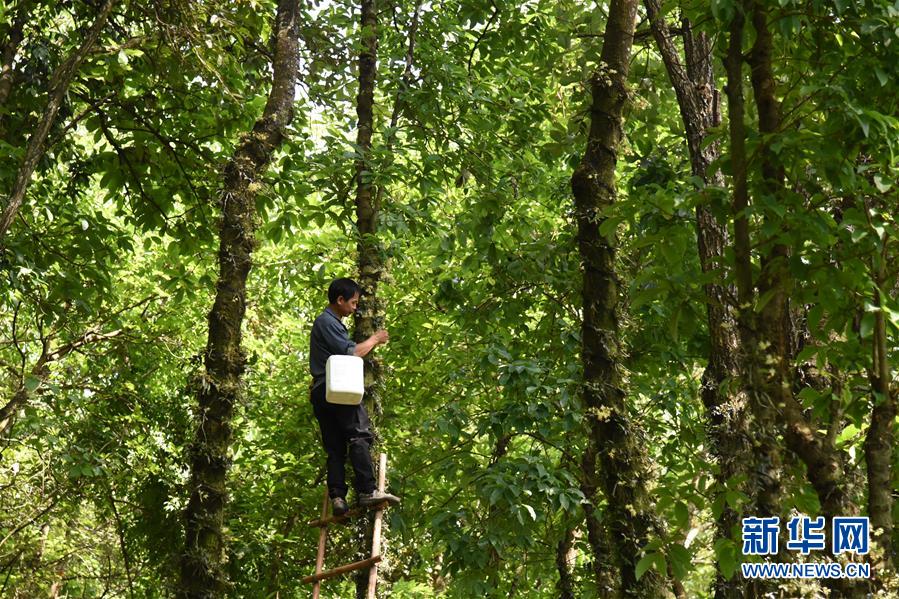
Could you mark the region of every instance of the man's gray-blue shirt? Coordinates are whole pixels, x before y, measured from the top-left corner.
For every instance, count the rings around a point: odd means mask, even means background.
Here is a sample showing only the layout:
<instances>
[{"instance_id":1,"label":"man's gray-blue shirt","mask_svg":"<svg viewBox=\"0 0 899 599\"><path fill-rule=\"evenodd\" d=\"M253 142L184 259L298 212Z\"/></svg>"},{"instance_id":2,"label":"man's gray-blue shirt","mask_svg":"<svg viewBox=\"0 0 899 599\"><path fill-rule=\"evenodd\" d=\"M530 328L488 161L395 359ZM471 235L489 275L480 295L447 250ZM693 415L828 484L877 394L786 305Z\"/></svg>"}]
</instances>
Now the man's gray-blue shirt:
<instances>
[{"instance_id":1,"label":"man's gray-blue shirt","mask_svg":"<svg viewBox=\"0 0 899 599\"><path fill-rule=\"evenodd\" d=\"M331 355L354 355L356 344L349 338L348 331L340 317L328 306L314 321L311 333L309 361L313 381L312 388L314 389L325 382L326 362Z\"/></svg>"}]
</instances>

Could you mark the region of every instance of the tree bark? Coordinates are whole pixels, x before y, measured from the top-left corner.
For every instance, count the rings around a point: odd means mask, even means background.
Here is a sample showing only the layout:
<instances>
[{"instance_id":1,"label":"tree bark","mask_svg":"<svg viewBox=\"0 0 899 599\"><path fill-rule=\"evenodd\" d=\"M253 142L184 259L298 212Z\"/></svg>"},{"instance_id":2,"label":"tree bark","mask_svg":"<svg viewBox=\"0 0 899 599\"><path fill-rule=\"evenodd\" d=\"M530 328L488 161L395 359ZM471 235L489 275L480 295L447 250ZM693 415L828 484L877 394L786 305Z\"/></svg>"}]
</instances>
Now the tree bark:
<instances>
[{"instance_id":1,"label":"tree bark","mask_svg":"<svg viewBox=\"0 0 899 599\"><path fill-rule=\"evenodd\" d=\"M759 381L758 347L753 306L755 294L752 272L750 235L747 214L749 196L747 174L745 112L742 69L743 63L742 41L745 19L742 7L735 4L735 14L729 26L729 41L725 63L727 82L729 140L732 181L732 214L734 225L734 272L737 290L737 321L741 352L739 361L742 386L747 391L755 432L752 440L755 457L755 469L751 478L751 512L754 516L771 517L780 515L781 478L781 460L771 411L764 403ZM770 581L756 580L747 583L747 597L760 597L773 593L776 589Z\"/></svg>"},{"instance_id":2,"label":"tree bark","mask_svg":"<svg viewBox=\"0 0 899 599\"><path fill-rule=\"evenodd\" d=\"M260 185L259 180L285 137L285 130L292 120L299 55L298 34L299 9L297 0L279 0L274 27L275 44L272 86L262 115L248 134L244 135L225 168L221 201L222 219L220 223L219 273L214 304L209 315L209 331L204 363L205 371L197 380L198 403L196 436L191 449L190 497L185 513L186 544L181 561L181 575L178 596L188 598L222 597L226 590L224 522L233 408L241 393L241 377L245 369L246 359L241 343L241 329L246 307L246 281L251 265L251 254L255 246L255 197Z\"/></svg>"},{"instance_id":3,"label":"tree bark","mask_svg":"<svg viewBox=\"0 0 899 599\"><path fill-rule=\"evenodd\" d=\"M373 115L375 82L377 74L377 57L378 39L377 6L375 0L361 0L360 10L361 48L359 59L359 88L357 96L357 131L355 168L356 184L355 207L358 236L357 249L358 282L363 290L354 319L354 337L357 342L365 340L384 325L384 308L378 296L378 287L384 272L381 246L377 237L379 208L379 197L374 191L370 158L374 125ZM380 363L373 350L365 359L365 397L376 445L379 441L379 417L381 413L381 393L383 386L383 374ZM372 520L369 514L357 521L357 536L360 540L358 551L364 558L370 550L369 541L372 531ZM355 573L356 599L366 599L370 568L362 568Z\"/></svg>"},{"instance_id":4,"label":"tree bark","mask_svg":"<svg viewBox=\"0 0 899 599\"><path fill-rule=\"evenodd\" d=\"M763 361L768 367L762 368L764 389L783 425L787 445L806 464L809 480L820 498L823 513L828 518L853 513L855 509L843 485L842 461L837 451L825 443L823 437L804 415L801 405L793 395L791 353L792 324L789 316L788 299L792 283L788 268L788 246L777 241L762 255L758 286L760 309L759 336L765 347ZM758 2L749 2L756 39L748 57L760 132L764 137L779 133L781 117L779 103L775 96L775 81L772 69L772 38L767 21L767 13ZM760 147L761 159L762 188L765 193L778 198L783 198L784 170L768 141Z\"/></svg>"},{"instance_id":5,"label":"tree bark","mask_svg":"<svg viewBox=\"0 0 899 599\"><path fill-rule=\"evenodd\" d=\"M727 87L729 123L730 158L732 175L732 213L734 221L734 268L737 290L738 312L737 319L741 351L740 357L742 385L747 391L756 429L753 441L757 464L752 483L752 498L754 515L769 517L780 515L780 482L781 466L772 413L764 399L760 383L758 341L753 306L755 295L751 259L751 243L747 216L748 200L747 164L745 144L746 134L744 119L745 111L742 68L743 63L742 40L745 18L741 6L735 6L735 14L729 27L729 43L725 64L727 75Z\"/></svg>"},{"instance_id":6,"label":"tree bark","mask_svg":"<svg viewBox=\"0 0 899 599\"><path fill-rule=\"evenodd\" d=\"M740 477L748 478L753 458L749 443L748 418L745 394L735 387L729 392L721 387L725 380L739 378L737 358L740 350L736 322L729 308L728 296L734 292L718 282L709 282L704 286L710 347L709 359L703 375L701 397L706 410L707 427L714 457L720 467L716 477L721 494L734 486L728 483ZM709 57L713 52L708 36L703 33L693 33L689 22L684 20L682 28L685 46L684 65L674 44L667 23L661 15L661 0L644 0L652 32L676 95L685 129L692 174L704 183L723 187L724 181L720 171L709 172L710 166L720 155L720 146L716 143L705 144L708 129L720 125L718 94ZM697 247L703 273L709 273L721 267L729 241L726 224L718 222L708 205L714 198L703 189L705 200L696 208ZM740 537L736 531L742 513L726 503L717 521L717 536L738 544ZM745 586L738 577L724 578L719 566L714 588L715 599L744 597Z\"/></svg>"},{"instance_id":7,"label":"tree bark","mask_svg":"<svg viewBox=\"0 0 899 599\"><path fill-rule=\"evenodd\" d=\"M802 406L794 395L791 345L793 332L788 303L792 282L788 267L789 247L780 241L760 240L761 254L757 307L759 314L757 331L760 350L757 354L756 370L759 374L760 398L767 404L759 407L772 415L783 432L786 445L806 465L807 477L819 499L827 524L825 530L830 538L830 523L834 517L858 513L845 487L842 456L804 413ZM773 71L773 38L769 28L767 9L755 0L745 0L744 9L751 17L756 36L748 57L750 76L762 140L759 148L762 193L779 201L784 199L784 170L781 161L771 148L770 138L781 131L781 106L775 95L776 83ZM853 597L865 595L861 584L847 579L827 579L825 583L835 596ZM768 213L762 217L778 231L781 227Z\"/></svg>"},{"instance_id":8,"label":"tree bark","mask_svg":"<svg viewBox=\"0 0 899 599\"><path fill-rule=\"evenodd\" d=\"M44 150L44 143L54 122L68 88L80 65L99 37L116 4L116 0L106 0L81 44L54 72L50 80L48 100L36 130L29 139L23 159L18 171L6 205L0 218L0 243L6 234L23 202L31 177Z\"/></svg>"},{"instance_id":9,"label":"tree bark","mask_svg":"<svg viewBox=\"0 0 899 599\"><path fill-rule=\"evenodd\" d=\"M894 425L897 411L895 395L891 391L890 385L891 371L888 359L887 333L881 297L886 294L883 287L886 283L885 253L873 261L875 279L873 303L875 307L872 347L872 364L869 375L872 393L871 421L864 444L868 484L868 515L870 519L872 538L878 551L874 558L875 567L895 569L895 552L892 540L893 529L892 514L892 461L895 438ZM886 238L881 242L886 245Z\"/></svg>"},{"instance_id":10,"label":"tree bark","mask_svg":"<svg viewBox=\"0 0 899 599\"><path fill-rule=\"evenodd\" d=\"M378 295L379 284L387 272L382 246L378 238L378 219L385 186L373 186L370 159L374 126L373 114L375 82L377 75L377 59L378 39L377 6L375 0L361 0L362 49L359 59L359 91L357 97L357 132L355 169L357 186L355 201L358 234L357 251L358 281L364 292L354 317L354 338L358 343L364 340L385 325L385 309ZM409 41L405 57L405 67L397 90L385 145L387 155L391 155L397 124L405 101L404 94L411 85L415 43L421 5L417 3L407 33ZM366 356L365 381L365 400L370 413L375 443L379 442L378 429L384 380L382 364L373 350ZM356 574L357 597L363 599L366 593L369 570L362 569ZM369 528L367 516L360 520L360 527ZM370 534L364 534L361 538L368 538Z\"/></svg>"},{"instance_id":11,"label":"tree bark","mask_svg":"<svg viewBox=\"0 0 899 599\"><path fill-rule=\"evenodd\" d=\"M648 491L650 472L646 444L641 427L633 418L621 376L622 355L618 316L620 297L619 282L615 267L616 241L613 234L600 236L599 228L606 218L603 212L616 201L615 172L619 145L622 138L622 111L627 99L626 79L628 74L637 5L636 0L612 0L609 9L599 67L591 78L592 106L586 152L571 178L578 228L577 239L584 270L582 287L583 309L582 336L583 395L591 436L600 464L599 480L607 501L606 516L621 580L621 595L658 598L668 594L663 573L648 571L638 580L634 571L645 545L658 525ZM600 559L599 548L593 545L594 557Z\"/></svg>"},{"instance_id":12,"label":"tree bark","mask_svg":"<svg viewBox=\"0 0 899 599\"><path fill-rule=\"evenodd\" d=\"M585 515L585 523L587 530L587 539L593 554L592 569L598 597L614 597L620 594L620 581L614 575L614 566L611 562L608 535L597 512L595 500L599 484L596 465L597 450L594 443L589 442L581 461L582 478L580 484L580 488L587 500L582 505Z\"/></svg>"},{"instance_id":13,"label":"tree bark","mask_svg":"<svg viewBox=\"0 0 899 599\"><path fill-rule=\"evenodd\" d=\"M559 579L556 586L559 599L575 599L574 588L570 564L570 560L575 534L574 528L569 528L564 531L563 537L557 545L555 561Z\"/></svg>"},{"instance_id":14,"label":"tree bark","mask_svg":"<svg viewBox=\"0 0 899 599\"><path fill-rule=\"evenodd\" d=\"M711 64L708 60L711 50L710 40L704 33L693 33L688 22L684 22L683 31L685 38L685 66L680 59L678 51L673 43L668 25L661 15L661 0L643 0L650 22L650 27L675 92L685 129L692 173L708 183L710 179L717 184L723 182L720 172L708 173L709 165L720 156L720 146L716 143L703 147L708 129L719 124L717 95Z\"/></svg>"},{"instance_id":15,"label":"tree bark","mask_svg":"<svg viewBox=\"0 0 899 599\"><path fill-rule=\"evenodd\" d=\"M355 169L357 186L355 200L357 226L359 238L357 242L359 282L364 291L357 311L354 315L354 335L357 342L366 339L384 324L384 311L377 295L378 287L384 271L381 246L377 238L379 208L378 197L374 192L370 159L372 142L374 91L377 68L377 8L374 0L361 0L362 49L359 59L359 89L357 97L357 132ZM378 384L381 380L380 366L372 351L366 361L366 400L370 403L373 418L380 413L380 400Z\"/></svg>"}]
</instances>

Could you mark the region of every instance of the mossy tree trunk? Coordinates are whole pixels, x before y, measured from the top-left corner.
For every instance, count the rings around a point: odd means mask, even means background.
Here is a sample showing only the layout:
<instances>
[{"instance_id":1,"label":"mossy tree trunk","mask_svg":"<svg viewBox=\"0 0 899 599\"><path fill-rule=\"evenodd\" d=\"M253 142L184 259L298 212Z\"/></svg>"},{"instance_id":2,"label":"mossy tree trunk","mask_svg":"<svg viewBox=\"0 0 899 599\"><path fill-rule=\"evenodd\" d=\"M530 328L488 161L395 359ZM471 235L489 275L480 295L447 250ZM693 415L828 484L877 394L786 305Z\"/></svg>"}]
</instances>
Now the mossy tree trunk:
<instances>
[{"instance_id":1,"label":"mossy tree trunk","mask_svg":"<svg viewBox=\"0 0 899 599\"><path fill-rule=\"evenodd\" d=\"M776 237L752 239L746 214L749 203L749 187L745 147L746 131L743 119L743 60L750 66L750 79L762 142L757 151L759 158L759 192L780 203L785 203L784 167L770 145L781 129L780 103L776 96L776 81L773 69L773 37L769 27L767 9L758 2L747 0L736 7L730 34L730 46L727 59L731 154L734 188L735 255L745 382L750 393L762 465L756 478L756 513L761 516L780 516L779 456L776 431L782 431L785 445L805 465L808 479L820 501L822 514L827 518L826 532L829 537L832 517L855 514L857 510L848 493L843 473L843 458L830 439L806 413L794 394L792 327L789 311L789 299L792 282L789 270L789 247ZM854 597L864 593L860 584L846 580L826 580L833 596ZM754 43L744 56L741 43L745 19L750 18L755 34ZM767 229L779 232L783 226L774 215L765 212L763 219ZM758 248L760 271L757 278L752 277L752 247ZM759 593L767 585L759 581Z\"/></svg>"},{"instance_id":2,"label":"mossy tree trunk","mask_svg":"<svg viewBox=\"0 0 899 599\"><path fill-rule=\"evenodd\" d=\"M357 342L363 341L384 325L384 308L378 296L378 288L385 269L378 234L379 198L372 180L371 148L374 125L374 95L377 72L377 58L378 40L377 5L375 0L361 0L360 13L361 48L359 58L359 87L357 97L357 130L355 170L356 184L355 207L356 213L358 282L364 291L354 318L354 337ZM365 359L365 401L371 420L375 443L379 442L379 422L383 376L381 365L375 353L371 352ZM369 516L357 521L356 531L359 559L368 557L371 549L372 520ZM360 569L355 576L357 599L366 599L370 569Z\"/></svg>"},{"instance_id":3,"label":"mossy tree trunk","mask_svg":"<svg viewBox=\"0 0 899 599\"><path fill-rule=\"evenodd\" d=\"M377 8L375 0L361 0L361 24L362 36L359 60L359 89L357 97L357 130L355 170L356 176L356 188L355 205L358 236L357 245L358 280L364 291L354 318L355 327L354 336L357 341L365 340L384 325L384 309L378 297L378 288L385 269L382 250L378 237L379 197L373 184L372 166L370 161L374 123L373 111L375 82L377 73L377 51L378 43L377 20ZM366 399L373 419L380 413L379 386L381 379L381 370L373 353L366 360Z\"/></svg>"},{"instance_id":4,"label":"mossy tree trunk","mask_svg":"<svg viewBox=\"0 0 899 599\"><path fill-rule=\"evenodd\" d=\"M636 0L611 0L599 65L591 78L592 102L586 152L571 178L578 228L577 240L583 265L582 299L583 303L582 341L583 396L590 433L590 442L595 446L598 459L598 481L607 501L604 513L620 575L622 595L657 599L667 595L664 576L650 569L638 581L635 570L644 547L657 525L649 490L650 470L646 440L623 386L621 367L622 355L619 321L620 285L615 264L617 244L614 234L600 235L600 227L606 218L604 211L616 202L615 173L619 146L623 135L622 114L628 95L626 84L634 33L637 4ZM592 545L595 560L602 560L602 548ZM597 479L597 472L583 472L587 479Z\"/></svg>"},{"instance_id":5,"label":"mossy tree trunk","mask_svg":"<svg viewBox=\"0 0 899 599\"><path fill-rule=\"evenodd\" d=\"M857 511L845 487L842 456L803 412L803 408L794 395L791 343L792 330L788 302L792 283L789 267L789 248L785 243L762 239L761 271L757 283L759 309L758 333L761 348L759 365L764 393L770 402L784 434L787 447L797 454L807 468L807 475L819 498L822 512L829 520L835 516L848 515ZM762 192L784 204L784 170L782 162L771 148L772 139L780 133L781 121L780 104L775 95L776 81L773 72L773 39L768 24L768 13L761 4L752 1L745 3L746 11L750 15L756 34L755 41L748 55L755 103L759 119L759 131L766 141L760 145ZM772 222L778 231L782 228L778 223ZM773 221L767 214L766 221Z\"/></svg>"},{"instance_id":6,"label":"mossy tree trunk","mask_svg":"<svg viewBox=\"0 0 899 599\"><path fill-rule=\"evenodd\" d=\"M195 380L198 404L195 438L190 451L190 498L184 514L186 539L181 562L181 575L178 596L188 598L210 598L223 596L227 589L227 578L224 570L226 546L224 523L227 494L226 483L232 434L231 422L234 406L240 397L246 357L241 345L241 333L246 304L246 283L255 244L256 215L255 198L263 174L286 135L286 127L292 122L298 64L299 6L297 0L279 0L273 29L274 47L272 86L263 113L250 132L243 136L224 170L224 181L221 199L220 245L218 254L219 272L214 303L208 319L209 329L204 365L206 371Z\"/></svg>"},{"instance_id":7,"label":"mossy tree trunk","mask_svg":"<svg viewBox=\"0 0 899 599\"><path fill-rule=\"evenodd\" d=\"M866 468L868 483L868 499L867 503L872 535L876 550L872 560L879 570L892 570L895 577L895 556L892 536L893 532L892 512L893 508L892 486L893 472L893 455L895 440L896 397L890 386L891 369L888 358L887 330L883 307L883 298L888 297L886 267L887 256L886 249L887 239L881 238L882 250L880 255L872 257L872 269L874 277L873 304L877 309L874 315L871 367L869 373L872 401L871 422L864 444Z\"/></svg>"},{"instance_id":8,"label":"mossy tree trunk","mask_svg":"<svg viewBox=\"0 0 899 599\"><path fill-rule=\"evenodd\" d=\"M358 155L355 161L356 188L355 205L356 212L358 281L364 291L354 318L354 339L360 343L385 326L386 319L384 305L378 295L379 285L389 272L378 235L378 219L385 190L384 185L375 185L371 154L374 125L374 94L377 73L378 29L376 0L362 0L360 13L361 35L361 50L359 58L359 89L357 97L357 133L356 148ZM383 143L389 161L396 136L396 129L413 77L412 70L416 37L420 18L421 4L416 4L407 32L408 40L404 69L396 92L386 139ZM381 403L384 384L384 370L376 353L372 352L366 357L365 372L365 399L371 420L376 445L380 439L378 429L382 410ZM370 550L371 521L362 518L359 525L360 555ZM369 570L360 570L357 576L357 598L366 597Z\"/></svg>"},{"instance_id":9,"label":"mossy tree trunk","mask_svg":"<svg viewBox=\"0 0 899 599\"><path fill-rule=\"evenodd\" d=\"M716 478L721 496L728 490L741 490L743 485L733 486L733 481L747 478L753 459L749 442L749 416L745 393L736 385L724 386L725 381L738 379L739 373L737 361L740 349L736 323L729 299L734 290L719 282L709 282L704 286L709 334L709 359L702 378L702 400L705 408L712 453L719 466ZM720 104L711 61L712 43L705 33L692 31L689 21L683 20L684 58L682 62L662 12L660 0L644 0L653 35L675 92L684 125L692 174L705 184L723 188L724 180L721 170L710 171L710 167L720 156L720 143L706 143L709 129L720 125ZM717 198L703 189L704 201L696 207L697 246L702 272L709 273L722 267L726 249L730 242L726 223L718 221L710 207ZM740 542L739 529L742 512L727 503L717 520L717 536L736 544ZM735 598L744 596L744 584L739 577L726 578L718 567L714 590L716 599Z\"/></svg>"},{"instance_id":10,"label":"mossy tree trunk","mask_svg":"<svg viewBox=\"0 0 899 599\"><path fill-rule=\"evenodd\" d=\"M752 308L755 296L753 280L750 233L747 212L749 200L746 148L745 104L743 90L743 55L742 44L745 17L740 7L736 7L728 32L728 47L725 59L731 177L731 209L733 221L734 276L737 290L737 325L740 341L739 358L741 385L748 395L754 430L752 441L754 453L754 469L750 481L751 506L747 509L753 516L766 517L780 516L781 480L782 471L781 456L772 413L764 397L760 382L758 340L755 314ZM755 580L747 583L747 597L760 597L775 592L776 588L771 581Z\"/></svg>"}]
</instances>

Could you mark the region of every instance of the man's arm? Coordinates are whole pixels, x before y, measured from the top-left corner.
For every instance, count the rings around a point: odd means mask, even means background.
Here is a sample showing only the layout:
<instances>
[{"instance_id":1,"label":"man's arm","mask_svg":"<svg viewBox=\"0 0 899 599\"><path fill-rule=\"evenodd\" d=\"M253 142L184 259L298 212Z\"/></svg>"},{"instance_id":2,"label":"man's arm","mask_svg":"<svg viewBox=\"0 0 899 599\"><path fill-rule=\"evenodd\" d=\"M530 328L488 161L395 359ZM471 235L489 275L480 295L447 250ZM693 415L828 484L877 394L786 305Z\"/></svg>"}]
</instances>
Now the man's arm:
<instances>
[{"instance_id":1,"label":"man's arm","mask_svg":"<svg viewBox=\"0 0 899 599\"><path fill-rule=\"evenodd\" d=\"M360 357L364 357L373 349L378 345L382 344L388 341L389 335L386 330L380 330L376 332L366 340L355 345L354 355Z\"/></svg>"},{"instance_id":2,"label":"man's arm","mask_svg":"<svg viewBox=\"0 0 899 599\"><path fill-rule=\"evenodd\" d=\"M327 351L327 355L355 355L356 344L347 335L346 329L339 323L333 319L329 319L323 323L319 332L321 339L324 344ZM315 327L313 327L313 334L315 331Z\"/></svg>"}]
</instances>

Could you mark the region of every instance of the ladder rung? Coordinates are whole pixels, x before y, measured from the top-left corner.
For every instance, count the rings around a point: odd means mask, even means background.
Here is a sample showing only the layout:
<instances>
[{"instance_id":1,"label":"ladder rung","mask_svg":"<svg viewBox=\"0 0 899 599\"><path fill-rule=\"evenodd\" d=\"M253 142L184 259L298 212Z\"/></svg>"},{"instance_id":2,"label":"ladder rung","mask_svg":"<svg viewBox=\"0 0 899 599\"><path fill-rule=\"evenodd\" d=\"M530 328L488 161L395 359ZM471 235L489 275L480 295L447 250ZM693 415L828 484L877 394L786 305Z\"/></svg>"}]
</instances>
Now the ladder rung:
<instances>
[{"instance_id":1,"label":"ladder rung","mask_svg":"<svg viewBox=\"0 0 899 599\"><path fill-rule=\"evenodd\" d=\"M389 502L385 501L365 508L354 507L342 515L338 516L329 516L325 518L316 519L308 521L308 526L313 527L318 527L325 526L332 523L340 523L358 515L367 510L376 510L385 509L389 504Z\"/></svg>"},{"instance_id":2,"label":"ladder rung","mask_svg":"<svg viewBox=\"0 0 899 599\"><path fill-rule=\"evenodd\" d=\"M307 576L302 579L302 583L310 583L338 576L348 572L370 567L375 564L379 563L382 558L380 554L366 559L341 566L320 573Z\"/></svg>"}]
</instances>

